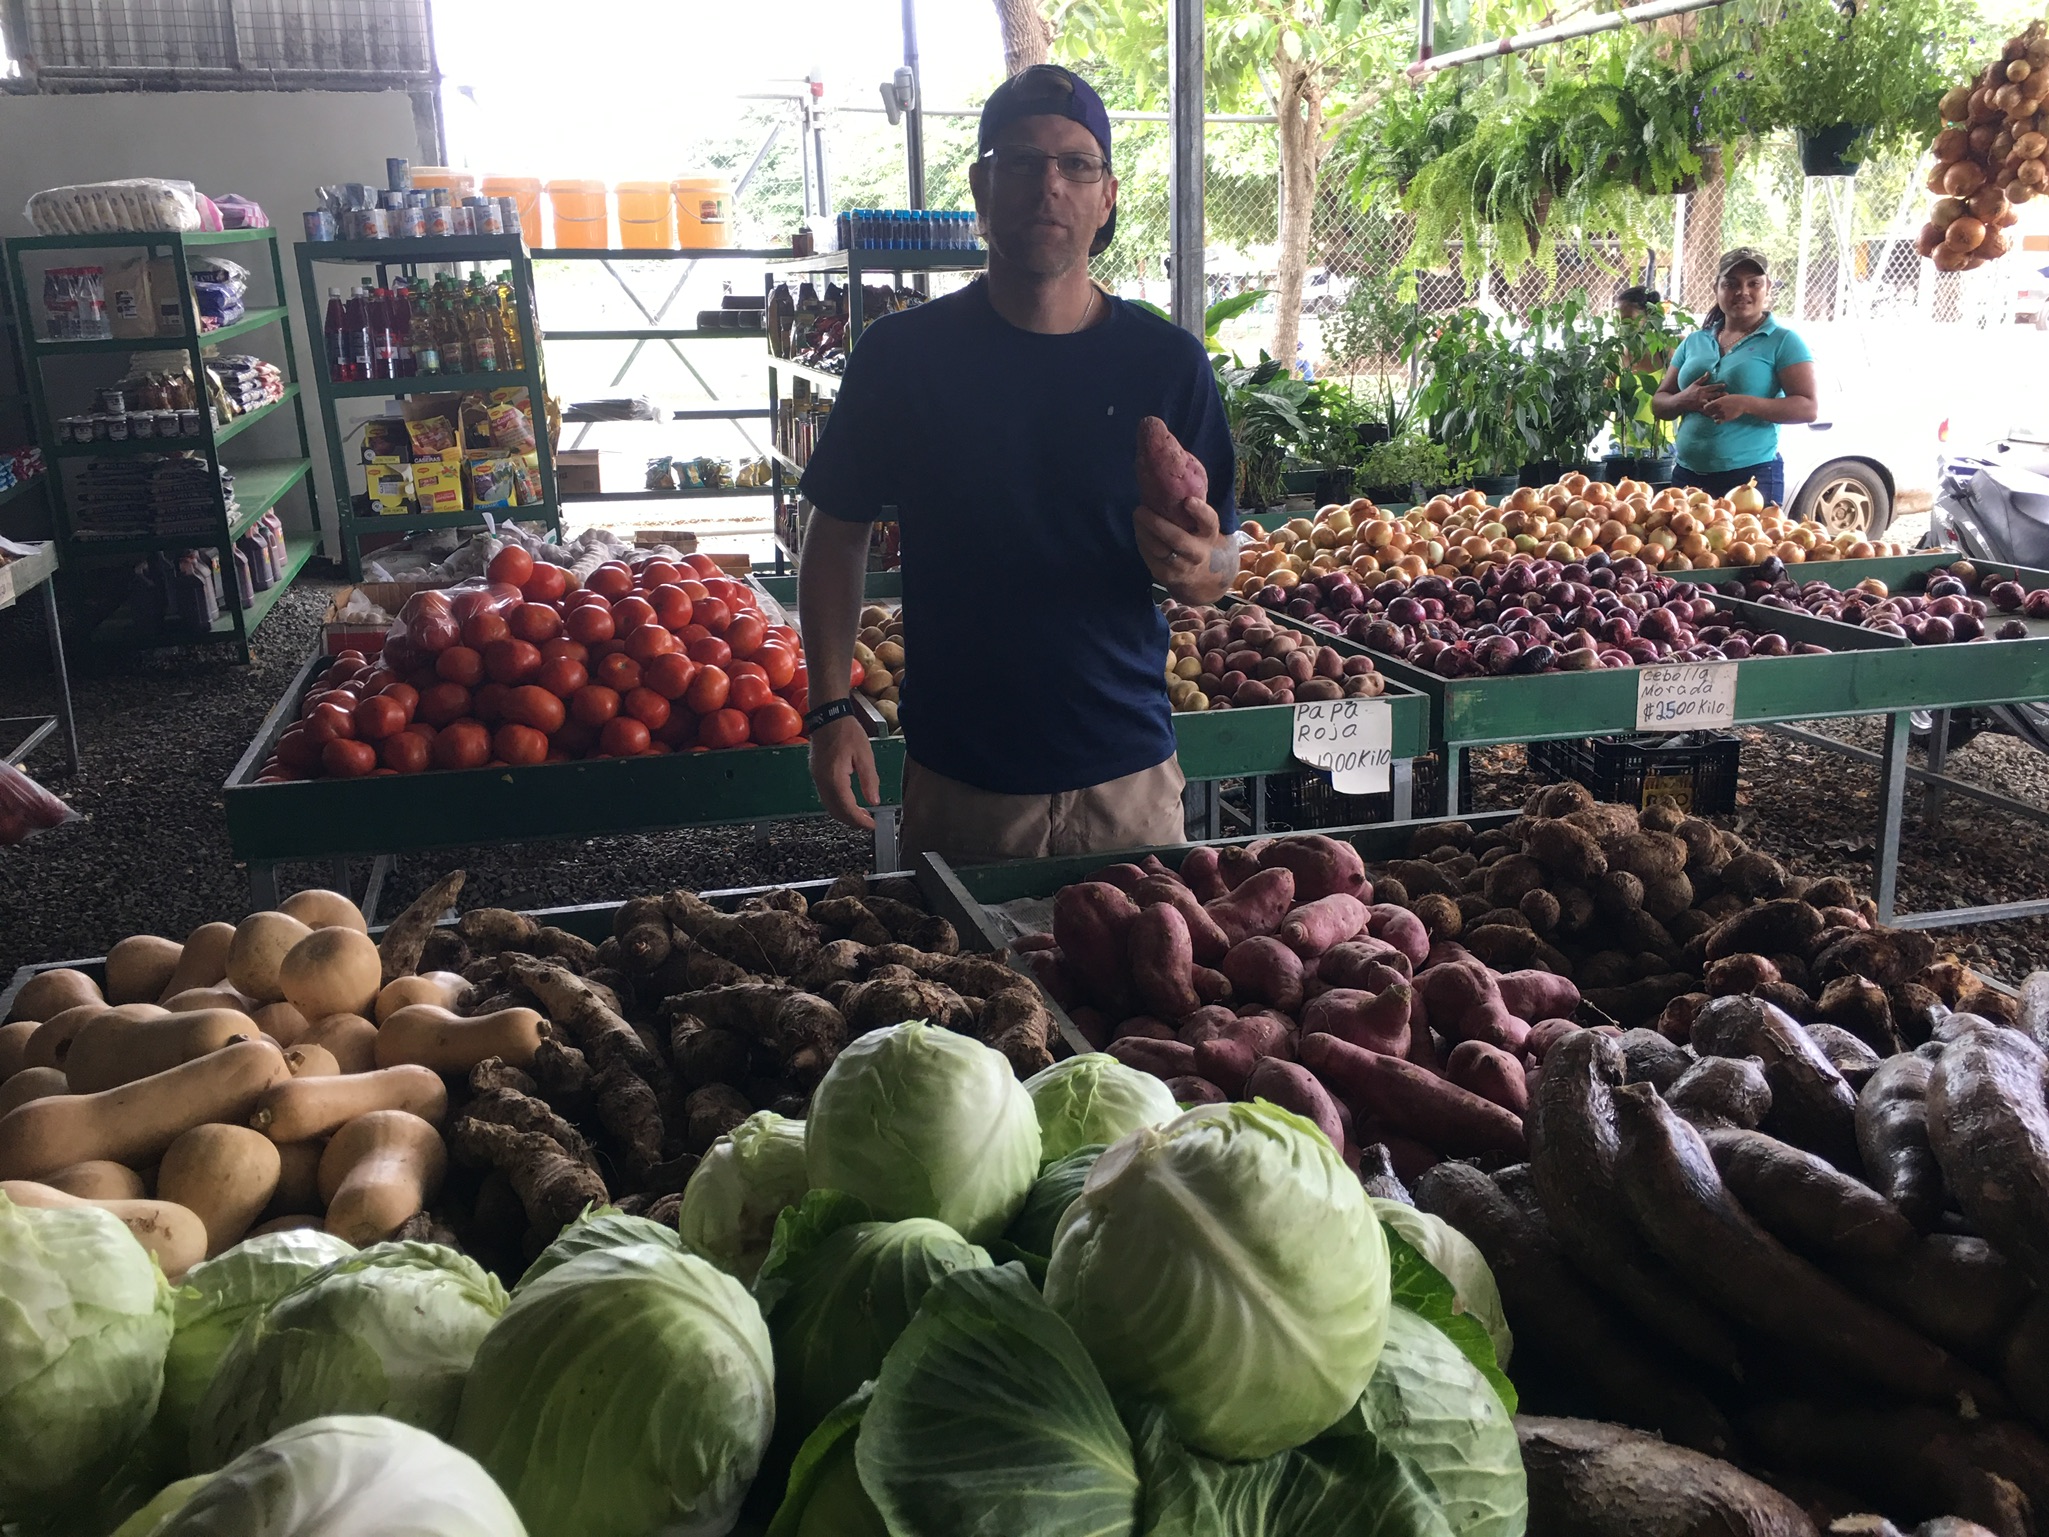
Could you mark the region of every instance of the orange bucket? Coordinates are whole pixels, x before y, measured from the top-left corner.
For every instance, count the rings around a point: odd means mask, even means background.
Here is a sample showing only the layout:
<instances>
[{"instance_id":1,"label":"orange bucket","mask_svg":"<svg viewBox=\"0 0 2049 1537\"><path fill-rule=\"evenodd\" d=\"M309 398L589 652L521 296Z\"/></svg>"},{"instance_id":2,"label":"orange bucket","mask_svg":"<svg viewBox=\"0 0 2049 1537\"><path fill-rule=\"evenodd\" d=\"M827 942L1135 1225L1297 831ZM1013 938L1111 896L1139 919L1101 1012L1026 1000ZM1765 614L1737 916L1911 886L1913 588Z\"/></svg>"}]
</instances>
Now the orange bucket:
<instances>
[{"instance_id":1,"label":"orange bucket","mask_svg":"<svg viewBox=\"0 0 2049 1537\"><path fill-rule=\"evenodd\" d=\"M608 206L605 184L601 181L585 179L558 179L547 182L545 187L553 219L553 247L573 249L604 249L610 246Z\"/></svg>"},{"instance_id":2,"label":"orange bucket","mask_svg":"<svg viewBox=\"0 0 2049 1537\"><path fill-rule=\"evenodd\" d=\"M675 211L670 184L659 181L622 181L615 187L621 247L635 249L673 249L677 245Z\"/></svg>"},{"instance_id":3,"label":"orange bucket","mask_svg":"<svg viewBox=\"0 0 2049 1537\"><path fill-rule=\"evenodd\" d=\"M677 228L682 248L730 248L733 244L731 217L733 192L730 182L721 177L685 177L672 182Z\"/></svg>"},{"instance_id":4,"label":"orange bucket","mask_svg":"<svg viewBox=\"0 0 2049 1537\"><path fill-rule=\"evenodd\" d=\"M542 245L542 185L541 179L493 174L484 174L480 185L481 195L492 198L513 198L520 217L522 235L529 248Z\"/></svg>"}]
</instances>

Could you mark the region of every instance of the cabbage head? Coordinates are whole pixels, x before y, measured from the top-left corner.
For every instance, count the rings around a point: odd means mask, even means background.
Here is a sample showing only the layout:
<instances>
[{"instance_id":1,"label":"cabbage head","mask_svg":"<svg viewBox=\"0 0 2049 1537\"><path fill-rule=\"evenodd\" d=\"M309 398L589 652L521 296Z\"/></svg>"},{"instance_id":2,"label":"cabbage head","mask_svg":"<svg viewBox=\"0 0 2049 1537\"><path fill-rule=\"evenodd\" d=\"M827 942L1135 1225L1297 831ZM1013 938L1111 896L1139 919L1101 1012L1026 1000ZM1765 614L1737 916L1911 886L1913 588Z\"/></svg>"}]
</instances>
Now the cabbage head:
<instances>
[{"instance_id":1,"label":"cabbage head","mask_svg":"<svg viewBox=\"0 0 2049 1537\"><path fill-rule=\"evenodd\" d=\"M534 1537L646 1537L650 1533L711 1534L729 1531L767 1446L775 1419L771 1338L753 1298L741 1284L703 1259L655 1245L632 1245L584 1253L524 1289L485 1339L465 1384L452 1440L500 1481Z\"/></svg>"},{"instance_id":2,"label":"cabbage head","mask_svg":"<svg viewBox=\"0 0 2049 1537\"><path fill-rule=\"evenodd\" d=\"M1164 1124L1180 1114L1180 1107L1161 1079L1127 1066L1105 1053L1089 1053L1068 1058L1025 1079L1024 1087L1032 1100L1041 1132L1041 1162L1049 1164L1086 1145L1111 1143L1144 1126Z\"/></svg>"},{"instance_id":3,"label":"cabbage head","mask_svg":"<svg viewBox=\"0 0 2049 1537\"><path fill-rule=\"evenodd\" d=\"M1083 1189L1098 1157L1105 1148L1091 1143L1044 1164L1027 1197L1026 1202L1002 1236L1021 1253L1042 1260L1050 1256L1061 1218ZM1043 1265L1038 1276L1043 1281Z\"/></svg>"},{"instance_id":4,"label":"cabbage head","mask_svg":"<svg viewBox=\"0 0 2049 1537\"><path fill-rule=\"evenodd\" d=\"M1359 1399L1380 1355L1390 1303L1388 1247L1357 1178L1312 1123L1262 1101L1198 1107L1162 1127L1138 1130L1103 1152L1060 1225L1048 1272L1044 1298L1075 1330L1114 1393L1157 1403L1182 1441L1211 1458L1251 1461L1302 1444L1336 1422Z\"/></svg>"},{"instance_id":5,"label":"cabbage head","mask_svg":"<svg viewBox=\"0 0 2049 1537\"><path fill-rule=\"evenodd\" d=\"M507 1497L474 1460L420 1429L384 1417L341 1415L317 1418L289 1428L241 1454L192 1493L168 1520L150 1530L149 1537L525 1537L525 1530Z\"/></svg>"},{"instance_id":6,"label":"cabbage head","mask_svg":"<svg viewBox=\"0 0 2049 1537\"><path fill-rule=\"evenodd\" d=\"M194 1416L220 1360L243 1323L315 1273L358 1251L348 1241L315 1229L284 1231L250 1238L189 1270L174 1295L174 1332L166 1362L164 1388L156 1423L182 1458Z\"/></svg>"},{"instance_id":7,"label":"cabbage head","mask_svg":"<svg viewBox=\"0 0 2049 1537\"><path fill-rule=\"evenodd\" d=\"M190 1451L195 1470L210 1471L288 1427L328 1415L368 1413L393 1418L442 1436L452 1427L469 1365L485 1335L507 1307L507 1295L496 1279L467 1257L439 1244L388 1241L366 1248L317 1272L244 1324L223 1355L193 1421Z\"/></svg>"},{"instance_id":8,"label":"cabbage head","mask_svg":"<svg viewBox=\"0 0 2049 1537\"><path fill-rule=\"evenodd\" d=\"M1496 1283L1482 1254L1469 1238L1439 1217L1403 1203L1382 1198L1368 1198L1379 1220L1450 1282L1457 1311L1471 1316L1486 1332L1492 1344L1496 1363L1506 1369L1514 1345Z\"/></svg>"},{"instance_id":9,"label":"cabbage head","mask_svg":"<svg viewBox=\"0 0 2049 1537\"><path fill-rule=\"evenodd\" d=\"M0 1194L0 1525L53 1510L91 1491L112 1473L150 1422L163 1382L165 1357L172 1333L172 1293L155 1261L118 1218L96 1207L45 1209L19 1207Z\"/></svg>"},{"instance_id":10,"label":"cabbage head","mask_svg":"<svg viewBox=\"0 0 2049 1537\"><path fill-rule=\"evenodd\" d=\"M806 1167L811 1188L841 1190L863 1200L880 1219L934 1218L976 1244L998 1237L1026 1199L1040 1164L1040 1133L1032 1101L1001 1054L949 1029L912 1022L861 1035L842 1051L815 1090L807 1131Z\"/></svg>"},{"instance_id":11,"label":"cabbage head","mask_svg":"<svg viewBox=\"0 0 2049 1537\"><path fill-rule=\"evenodd\" d=\"M111 1537L152 1537L164 1523L213 1478L212 1474L191 1475L165 1486L112 1531Z\"/></svg>"},{"instance_id":12,"label":"cabbage head","mask_svg":"<svg viewBox=\"0 0 2049 1537\"><path fill-rule=\"evenodd\" d=\"M798 1202L807 1190L805 1123L760 1110L715 1141L687 1181L677 1222L684 1246L749 1285L769 1253L779 1213Z\"/></svg>"},{"instance_id":13,"label":"cabbage head","mask_svg":"<svg viewBox=\"0 0 2049 1537\"><path fill-rule=\"evenodd\" d=\"M552 1270L585 1253L637 1243L653 1243L678 1251L683 1247L677 1232L662 1224L608 1206L589 1211L563 1228L555 1240L534 1259L511 1292L514 1297Z\"/></svg>"}]
</instances>

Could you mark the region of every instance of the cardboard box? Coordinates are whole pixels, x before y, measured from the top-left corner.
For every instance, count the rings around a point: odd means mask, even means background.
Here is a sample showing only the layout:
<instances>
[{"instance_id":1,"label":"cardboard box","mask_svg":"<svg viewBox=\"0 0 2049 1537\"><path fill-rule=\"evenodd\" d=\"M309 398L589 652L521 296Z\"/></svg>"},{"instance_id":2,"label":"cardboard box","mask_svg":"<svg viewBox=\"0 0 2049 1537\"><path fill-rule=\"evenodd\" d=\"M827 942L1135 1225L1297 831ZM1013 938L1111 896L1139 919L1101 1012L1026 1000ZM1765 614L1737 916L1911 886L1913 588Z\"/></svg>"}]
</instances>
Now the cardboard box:
<instances>
[{"instance_id":1,"label":"cardboard box","mask_svg":"<svg viewBox=\"0 0 2049 1537\"><path fill-rule=\"evenodd\" d=\"M438 583L366 582L341 588L330 601L322 622L322 651L331 656L353 649L375 657L381 648L391 625L409 597ZM359 593L381 612L382 619L341 617L352 596Z\"/></svg>"},{"instance_id":2,"label":"cardboard box","mask_svg":"<svg viewBox=\"0 0 2049 1537\"><path fill-rule=\"evenodd\" d=\"M633 535L635 548L650 549L665 545L674 549L680 554L696 553L699 537L693 532L685 530L636 529Z\"/></svg>"},{"instance_id":3,"label":"cardboard box","mask_svg":"<svg viewBox=\"0 0 2049 1537\"><path fill-rule=\"evenodd\" d=\"M707 557L727 575L734 577L744 577L751 572L751 557L745 553L729 553L707 552Z\"/></svg>"},{"instance_id":4,"label":"cardboard box","mask_svg":"<svg viewBox=\"0 0 2049 1537\"><path fill-rule=\"evenodd\" d=\"M464 463L459 450L448 450L435 460L415 463L411 468L416 503L421 513L452 513L466 510Z\"/></svg>"},{"instance_id":5,"label":"cardboard box","mask_svg":"<svg viewBox=\"0 0 2049 1537\"><path fill-rule=\"evenodd\" d=\"M361 457L363 464L368 465L380 462L409 463L414 458L404 419L396 416L381 416L365 423Z\"/></svg>"},{"instance_id":6,"label":"cardboard box","mask_svg":"<svg viewBox=\"0 0 2049 1537\"><path fill-rule=\"evenodd\" d=\"M595 495L600 493L599 451L571 449L558 451L554 457L558 494L562 497Z\"/></svg>"},{"instance_id":7,"label":"cardboard box","mask_svg":"<svg viewBox=\"0 0 2049 1537\"><path fill-rule=\"evenodd\" d=\"M409 514L418 510L414 491L413 466L380 459L366 468L366 484L371 514L377 516Z\"/></svg>"}]
</instances>

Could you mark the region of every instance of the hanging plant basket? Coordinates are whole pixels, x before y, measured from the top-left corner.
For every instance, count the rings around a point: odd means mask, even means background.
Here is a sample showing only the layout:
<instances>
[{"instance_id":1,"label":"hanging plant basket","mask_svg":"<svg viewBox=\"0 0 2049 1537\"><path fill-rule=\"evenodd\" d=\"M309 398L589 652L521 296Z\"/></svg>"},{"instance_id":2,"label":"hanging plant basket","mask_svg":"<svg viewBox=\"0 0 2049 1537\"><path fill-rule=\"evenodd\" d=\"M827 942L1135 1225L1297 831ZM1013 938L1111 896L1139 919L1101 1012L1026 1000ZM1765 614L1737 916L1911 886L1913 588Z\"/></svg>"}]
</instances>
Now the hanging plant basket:
<instances>
[{"instance_id":1,"label":"hanging plant basket","mask_svg":"<svg viewBox=\"0 0 2049 1537\"><path fill-rule=\"evenodd\" d=\"M1855 142L1869 130L1869 125L1853 124L1838 124L1815 130L1800 129L1796 131L1803 174L1812 177L1851 177L1857 173L1858 162L1845 159L1845 154Z\"/></svg>"},{"instance_id":2,"label":"hanging plant basket","mask_svg":"<svg viewBox=\"0 0 2049 1537\"><path fill-rule=\"evenodd\" d=\"M1680 178L1670 191L1676 195L1695 193L1703 184L1710 184L1720 179L1723 173L1724 161L1722 146L1713 144L1693 145L1694 152L1700 162L1700 170L1695 174Z\"/></svg>"}]
</instances>

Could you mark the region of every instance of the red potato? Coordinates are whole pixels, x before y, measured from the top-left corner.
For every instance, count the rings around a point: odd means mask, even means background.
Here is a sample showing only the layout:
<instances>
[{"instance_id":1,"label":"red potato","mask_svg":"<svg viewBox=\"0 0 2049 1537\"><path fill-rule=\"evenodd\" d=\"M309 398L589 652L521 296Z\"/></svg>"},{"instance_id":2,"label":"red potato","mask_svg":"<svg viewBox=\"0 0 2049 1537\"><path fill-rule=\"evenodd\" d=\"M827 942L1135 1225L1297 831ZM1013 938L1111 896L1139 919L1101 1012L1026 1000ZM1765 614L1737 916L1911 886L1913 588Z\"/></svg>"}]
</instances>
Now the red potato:
<instances>
[{"instance_id":1,"label":"red potato","mask_svg":"<svg viewBox=\"0 0 2049 1537\"><path fill-rule=\"evenodd\" d=\"M1219 875L1228 891L1233 891L1261 871L1260 855L1272 840L1258 840L1251 843L1227 846L1220 853L1218 865Z\"/></svg>"},{"instance_id":2,"label":"red potato","mask_svg":"<svg viewBox=\"0 0 2049 1537\"><path fill-rule=\"evenodd\" d=\"M1187 1074L1165 1079L1167 1088L1178 1103L1184 1106L1228 1103L1231 1097L1220 1087L1197 1075Z\"/></svg>"},{"instance_id":3,"label":"red potato","mask_svg":"<svg viewBox=\"0 0 2049 1537\"><path fill-rule=\"evenodd\" d=\"M1334 893L1296 906L1283 918L1279 936L1283 943L1305 959L1317 957L1355 937L1365 929L1369 915L1365 904L1347 893Z\"/></svg>"},{"instance_id":4,"label":"red potato","mask_svg":"<svg viewBox=\"0 0 2049 1537\"><path fill-rule=\"evenodd\" d=\"M1196 1067L1200 1075L1219 1086L1234 1099L1243 1098L1244 1085L1260 1060L1248 1043L1227 1036L1204 1041L1194 1047Z\"/></svg>"},{"instance_id":5,"label":"red potato","mask_svg":"<svg viewBox=\"0 0 2049 1537\"><path fill-rule=\"evenodd\" d=\"M1415 969L1426 964L1432 948L1428 932L1420 920L1410 910L1391 904L1371 904L1368 909L1369 915L1367 931L1370 937L1384 942L1403 953Z\"/></svg>"},{"instance_id":6,"label":"red potato","mask_svg":"<svg viewBox=\"0 0 2049 1537\"><path fill-rule=\"evenodd\" d=\"M1452 1041L1479 1040L1514 1053L1521 1050L1528 1035L1529 1025L1505 1009L1494 974L1476 963L1436 965L1417 974L1416 991L1428 1026Z\"/></svg>"},{"instance_id":7,"label":"red potato","mask_svg":"<svg viewBox=\"0 0 2049 1537\"><path fill-rule=\"evenodd\" d=\"M1164 1079L1197 1074L1196 1050L1172 1038L1159 1040L1133 1036L1117 1039L1110 1043L1109 1054L1125 1065Z\"/></svg>"},{"instance_id":8,"label":"red potato","mask_svg":"<svg viewBox=\"0 0 2049 1537\"><path fill-rule=\"evenodd\" d=\"M1175 1027L1149 1015L1138 1015L1126 1019L1118 1023L1111 1032L1111 1040L1136 1039L1174 1040L1179 1038Z\"/></svg>"},{"instance_id":9,"label":"red potato","mask_svg":"<svg viewBox=\"0 0 2049 1537\"><path fill-rule=\"evenodd\" d=\"M1113 1024L1098 1010L1085 1005L1068 1009L1068 1017L1084 1040L1096 1051L1106 1051L1113 1036Z\"/></svg>"},{"instance_id":10,"label":"red potato","mask_svg":"<svg viewBox=\"0 0 2049 1537\"><path fill-rule=\"evenodd\" d=\"M1276 938L1256 935L1233 946L1223 959L1222 970L1232 987L1234 997L1249 1003L1268 1004L1290 1015L1300 1007L1304 996L1302 963L1297 954Z\"/></svg>"},{"instance_id":11,"label":"red potato","mask_svg":"<svg viewBox=\"0 0 2049 1537\"><path fill-rule=\"evenodd\" d=\"M1277 839L1263 851L1259 859L1264 868L1287 868L1295 875L1297 895L1305 902L1314 902L1335 894L1347 895L1364 904L1372 900L1372 888L1366 877L1363 859L1352 845L1322 834Z\"/></svg>"},{"instance_id":12,"label":"red potato","mask_svg":"<svg viewBox=\"0 0 2049 1537\"><path fill-rule=\"evenodd\" d=\"M1268 1058L1257 1063L1248 1076L1239 1097L1243 1099L1264 1099L1315 1124L1342 1155L1346 1147L1347 1140L1337 1103L1313 1073L1302 1065Z\"/></svg>"},{"instance_id":13,"label":"red potato","mask_svg":"<svg viewBox=\"0 0 2049 1537\"><path fill-rule=\"evenodd\" d=\"M1302 1014L1302 1033L1328 1033L1364 1049L1406 1057L1410 1043L1413 989L1402 984L1376 996L1349 989L1334 989L1309 1002Z\"/></svg>"},{"instance_id":14,"label":"red potato","mask_svg":"<svg viewBox=\"0 0 2049 1537\"><path fill-rule=\"evenodd\" d=\"M1188 499L1207 501L1208 476L1201 460L1183 446L1160 418L1147 415L1139 424L1136 466L1138 485L1143 506L1194 531L1183 505Z\"/></svg>"},{"instance_id":15,"label":"red potato","mask_svg":"<svg viewBox=\"0 0 2049 1537\"><path fill-rule=\"evenodd\" d=\"M1206 910L1235 945L1250 937L1275 934L1292 905L1294 892L1294 875L1284 868L1258 872L1234 888L1227 897L1205 904Z\"/></svg>"},{"instance_id":16,"label":"red potato","mask_svg":"<svg viewBox=\"0 0 2049 1537\"><path fill-rule=\"evenodd\" d=\"M1128 894L1147 876L1147 872L1136 864L1120 863L1103 867L1086 876L1085 881L1109 884Z\"/></svg>"},{"instance_id":17,"label":"red potato","mask_svg":"<svg viewBox=\"0 0 2049 1537\"><path fill-rule=\"evenodd\" d=\"M1414 973L1409 955L1384 941L1368 937L1354 939L1338 945L1317 958L1315 972L1317 979L1331 986L1362 988L1369 991L1377 991L1393 983L1376 980L1391 971L1395 981L1409 981Z\"/></svg>"},{"instance_id":18,"label":"red potato","mask_svg":"<svg viewBox=\"0 0 2049 1537\"><path fill-rule=\"evenodd\" d=\"M1129 928L1130 975L1141 1000L1153 1015L1175 1021L1203 1006L1190 977L1194 962L1188 927L1178 908L1164 903L1140 910Z\"/></svg>"},{"instance_id":19,"label":"red potato","mask_svg":"<svg viewBox=\"0 0 2049 1537\"><path fill-rule=\"evenodd\" d=\"M1496 984L1503 1006L1514 1016L1532 1024L1540 1020L1568 1018L1579 1006L1581 999L1580 991L1571 979L1542 970L1527 969L1496 975Z\"/></svg>"},{"instance_id":20,"label":"red potato","mask_svg":"<svg viewBox=\"0 0 2049 1537\"><path fill-rule=\"evenodd\" d=\"M1194 848L1184 857L1178 877L1194 894L1200 902L1206 903L1227 895L1229 890L1220 873L1220 853L1214 846L1203 845Z\"/></svg>"},{"instance_id":21,"label":"red potato","mask_svg":"<svg viewBox=\"0 0 2049 1537\"><path fill-rule=\"evenodd\" d=\"M1205 967L1215 967L1230 948L1229 940L1192 891L1173 875L1148 875L1128 891L1141 909L1159 905L1170 905L1180 912L1187 926L1195 961Z\"/></svg>"},{"instance_id":22,"label":"red potato","mask_svg":"<svg viewBox=\"0 0 2049 1537\"><path fill-rule=\"evenodd\" d=\"M1507 1110L1408 1061L1356 1047L1330 1034L1309 1034L1301 1038L1301 1061L1334 1093L1349 1104L1356 1119L1373 1121L1397 1134L1412 1138L1444 1156L1518 1159L1524 1156L1523 1122Z\"/></svg>"},{"instance_id":23,"label":"red potato","mask_svg":"<svg viewBox=\"0 0 2049 1537\"><path fill-rule=\"evenodd\" d=\"M1125 893L1105 882L1083 882L1063 888L1054 900L1054 934L1079 997L1110 1006L1130 990L1127 963L1130 927L1139 915L1138 908Z\"/></svg>"},{"instance_id":24,"label":"red potato","mask_svg":"<svg viewBox=\"0 0 2049 1537\"><path fill-rule=\"evenodd\" d=\"M1209 967L1197 965L1190 970L1191 982L1200 1003L1205 1006L1216 1004L1228 1004L1234 996L1232 985L1224 973Z\"/></svg>"},{"instance_id":25,"label":"red potato","mask_svg":"<svg viewBox=\"0 0 2049 1537\"><path fill-rule=\"evenodd\" d=\"M1524 1043L1524 1049L1541 1063L1550 1050L1563 1038L1583 1028L1574 1020L1559 1018L1550 1018L1534 1023Z\"/></svg>"},{"instance_id":26,"label":"red potato","mask_svg":"<svg viewBox=\"0 0 2049 1537\"><path fill-rule=\"evenodd\" d=\"M1221 1005L1207 1005L1196 1010L1179 1021L1176 1033L1177 1038L1192 1046L1199 1046L1203 1041L1234 1036L1239 1032L1240 1018L1231 1008Z\"/></svg>"},{"instance_id":27,"label":"red potato","mask_svg":"<svg viewBox=\"0 0 2049 1537\"><path fill-rule=\"evenodd\" d=\"M1452 1083L1508 1110L1519 1118L1526 1114L1528 1105L1528 1086L1521 1062L1509 1053L1481 1041L1463 1041L1452 1050L1446 1065L1446 1075Z\"/></svg>"},{"instance_id":28,"label":"red potato","mask_svg":"<svg viewBox=\"0 0 2049 1537\"><path fill-rule=\"evenodd\" d=\"M1026 964L1041 987L1054 1002L1071 1011L1079 1001L1079 994L1062 952L1056 947L1035 948L1024 953Z\"/></svg>"}]
</instances>

